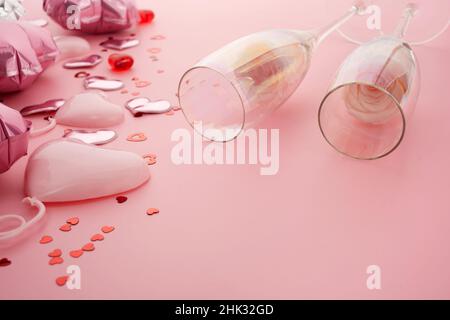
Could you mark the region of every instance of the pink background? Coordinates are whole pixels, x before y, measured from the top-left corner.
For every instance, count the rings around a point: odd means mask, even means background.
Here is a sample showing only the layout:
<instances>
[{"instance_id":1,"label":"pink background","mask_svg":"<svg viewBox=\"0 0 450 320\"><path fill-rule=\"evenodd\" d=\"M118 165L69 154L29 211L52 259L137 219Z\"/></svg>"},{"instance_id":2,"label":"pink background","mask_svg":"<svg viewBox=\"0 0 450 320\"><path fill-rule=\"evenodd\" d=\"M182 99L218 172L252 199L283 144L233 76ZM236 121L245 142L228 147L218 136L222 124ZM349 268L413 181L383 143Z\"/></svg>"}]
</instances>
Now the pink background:
<instances>
[{"instance_id":1,"label":"pink background","mask_svg":"<svg viewBox=\"0 0 450 320\"><path fill-rule=\"evenodd\" d=\"M355 46L336 35L331 36L315 53L310 71L301 87L287 103L259 127L264 128L280 128L280 172L274 176L259 176L259 166L175 166L170 159L170 135L176 128L189 128L180 111L173 116L148 116L136 119L127 113L125 123L118 128L120 138L105 147L145 154L151 152L158 154L158 163L150 168L153 180L140 189L127 193L128 201L120 206L113 197L93 201L49 206L46 221L28 238L13 247L0 249L0 257L12 259L12 265L0 268L0 298L53 298L72 299L109 298L182 299L251 298L265 299L348 298L376 299L383 298L450 298L450 143L450 93L448 89L450 65L450 37L448 32L431 44L415 48L422 70L422 90L413 121L408 124L406 137L400 148L386 158L371 162L357 161L339 155L322 139L317 123L317 108L340 63ZM270 28L304 28L323 25L346 10L350 1L231 0L225 1L195 0L162 0L158 1L140 1L140 8L152 8L157 16L155 24L137 29L142 45L129 51L137 60L131 73L111 74L105 62L90 73L124 79L130 92L136 91L153 99L169 99L176 105L175 95L179 78L186 69L206 54L243 35ZM63 70L60 63L46 72L28 91L2 98L8 106L17 108L51 98L68 98L83 90L81 80L73 77L74 71ZM27 159L23 158L8 172L0 176L0 213L24 213L28 219L33 213L19 202L23 196L23 175ZM79 248L106 223L117 228L91 253L86 253L78 260L68 257L68 251ZM56 286L54 280L71 264L79 265L82 272L82 290L70 290ZM366 286L366 267L373 264L380 265L382 272L382 290L369 291ZM66 262L62 265L49 267L47 253L55 248L62 248ZM45 141L61 136L65 128L60 126L50 134L31 141L30 152ZM24 0L30 17L44 17L39 1ZM81 221L69 234L57 229L70 216L78 216ZM140 143L126 142L126 135L140 131L145 132L150 140ZM151 87L135 90L131 80L133 76L152 81ZM152 63L146 50L151 47L161 47L160 61ZM107 94L111 100L121 104L132 96L118 93ZM46 246L37 243L43 234L51 234L56 240ZM145 214L148 207L158 207L162 213L150 217ZM105 36L90 37L94 52ZM168 40L151 42L150 36L164 34ZM56 34L65 33L52 22L49 28ZM157 69L165 69L165 74L156 74Z\"/></svg>"}]
</instances>

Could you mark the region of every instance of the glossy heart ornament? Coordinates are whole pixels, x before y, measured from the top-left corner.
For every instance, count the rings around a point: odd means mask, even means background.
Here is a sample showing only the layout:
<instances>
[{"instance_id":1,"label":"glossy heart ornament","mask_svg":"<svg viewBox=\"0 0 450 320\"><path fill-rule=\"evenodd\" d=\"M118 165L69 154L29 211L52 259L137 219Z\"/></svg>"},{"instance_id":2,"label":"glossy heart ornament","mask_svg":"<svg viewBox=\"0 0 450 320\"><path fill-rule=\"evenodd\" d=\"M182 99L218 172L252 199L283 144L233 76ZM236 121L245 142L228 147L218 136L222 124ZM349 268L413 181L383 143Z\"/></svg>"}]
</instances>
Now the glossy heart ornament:
<instances>
[{"instance_id":1,"label":"glossy heart ornament","mask_svg":"<svg viewBox=\"0 0 450 320\"><path fill-rule=\"evenodd\" d=\"M43 202L62 202L86 200L122 193L140 186L150 179L150 175L146 161L136 154L124 151L108 150L86 144L76 140L62 139L49 142L41 146L30 156L25 175L25 193L34 197Z\"/></svg>"},{"instance_id":2,"label":"glossy heart ornament","mask_svg":"<svg viewBox=\"0 0 450 320\"><path fill-rule=\"evenodd\" d=\"M124 115L122 107L108 101L103 95L93 92L86 92L76 95L60 107L54 118L49 119L50 122L48 126L38 129L33 128L31 131L31 136L37 136L48 132L54 128L58 124L79 128L106 128L118 125L124 120Z\"/></svg>"}]
</instances>

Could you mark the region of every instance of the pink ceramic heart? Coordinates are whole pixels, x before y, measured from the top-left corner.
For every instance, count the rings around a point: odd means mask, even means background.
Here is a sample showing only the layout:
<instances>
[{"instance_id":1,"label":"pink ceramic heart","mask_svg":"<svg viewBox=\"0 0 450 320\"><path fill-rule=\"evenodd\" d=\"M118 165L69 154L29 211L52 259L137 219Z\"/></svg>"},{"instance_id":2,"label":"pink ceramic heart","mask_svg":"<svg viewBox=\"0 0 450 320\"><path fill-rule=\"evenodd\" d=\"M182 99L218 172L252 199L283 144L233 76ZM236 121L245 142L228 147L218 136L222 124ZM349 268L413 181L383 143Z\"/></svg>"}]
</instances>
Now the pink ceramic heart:
<instances>
[{"instance_id":1,"label":"pink ceramic heart","mask_svg":"<svg viewBox=\"0 0 450 320\"><path fill-rule=\"evenodd\" d=\"M141 157L131 152L103 149L74 140L62 139L49 142L41 146L30 156L25 175L25 193L45 202L65 202L92 199L125 192L141 185L150 179L147 162Z\"/></svg>"},{"instance_id":2,"label":"pink ceramic heart","mask_svg":"<svg viewBox=\"0 0 450 320\"><path fill-rule=\"evenodd\" d=\"M65 132L63 137L67 138L76 139L88 144L99 145L106 144L115 140L118 136L116 132L112 130L97 130L93 131L81 130L77 130L67 129Z\"/></svg>"},{"instance_id":3,"label":"pink ceramic heart","mask_svg":"<svg viewBox=\"0 0 450 320\"><path fill-rule=\"evenodd\" d=\"M92 92L85 92L77 95L73 97L59 109L55 116L57 123L68 126L83 128L105 128L117 125L123 121L124 117L123 111L121 106L112 103L107 100L100 94Z\"/></svg>"}]
</instances>

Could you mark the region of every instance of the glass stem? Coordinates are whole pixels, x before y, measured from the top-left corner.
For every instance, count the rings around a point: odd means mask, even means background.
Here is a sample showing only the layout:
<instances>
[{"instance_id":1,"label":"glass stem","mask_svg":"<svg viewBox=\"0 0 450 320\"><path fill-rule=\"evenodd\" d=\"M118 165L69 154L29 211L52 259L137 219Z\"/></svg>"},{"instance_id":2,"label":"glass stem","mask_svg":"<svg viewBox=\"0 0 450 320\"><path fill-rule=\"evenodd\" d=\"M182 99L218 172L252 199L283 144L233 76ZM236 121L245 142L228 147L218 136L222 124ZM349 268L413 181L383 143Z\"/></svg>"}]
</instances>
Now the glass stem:
<instances>
[{"instance_id":1,"label":"glass stem","mask_svg":"<svg viewBox=\"0 0 450 320\"><path fill-rule=\"evenodd\" d=\"M316 45L320 45L322 42L324 40L332 33L344 24L356 14L362 10L362 5L355 5L351 7L351 8L347 13L332 23L324 27L319 29L315 32L316 34Z\"/></svg>"},{"instance_id":2,"label":"glass stem","mask_svg":"<svg viewBox=\"0 0 450 320\"><path fill-rule=\"evenodd\" d=\"M406 33L411 21L415 14L417 10L417 9L414 4L409 4L405 9L403 15L403 16L396 28L394 32L393 36L399 39L403 39L405 37Z\"/></svg>"}]
</instances>

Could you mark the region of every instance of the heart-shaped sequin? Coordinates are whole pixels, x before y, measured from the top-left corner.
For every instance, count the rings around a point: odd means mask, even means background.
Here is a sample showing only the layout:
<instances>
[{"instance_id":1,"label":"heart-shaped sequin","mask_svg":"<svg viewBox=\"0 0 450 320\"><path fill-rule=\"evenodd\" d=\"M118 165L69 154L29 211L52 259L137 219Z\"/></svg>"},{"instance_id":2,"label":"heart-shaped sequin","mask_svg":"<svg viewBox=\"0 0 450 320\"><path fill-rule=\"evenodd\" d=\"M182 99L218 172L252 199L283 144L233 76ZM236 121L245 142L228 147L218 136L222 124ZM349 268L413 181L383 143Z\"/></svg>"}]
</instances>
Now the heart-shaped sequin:
<instances>
[{"instance_id":1,"label":"heart-shaped sequin","mask_svg":"<svg viewBox=\"0 0 450 320\"><path fill-rule=\"evenodd\" d=\"M102 241L104 240L104 236L101 234L96 234L92 236L90 240L94 242L95 241Z\"/></svg>"},{"instance_id":2,"label":"heart-shaped sequin","mask_svg":"<svg viewBox=\"0 0 450 320\"><path fill-rule=\"evenodd\" d=\"M90 252L95 250L95 248L94 244L90 242L91 243L88 243L82 247L82 250L85 251Z\"/></svg>"},{"instance_id":3,"label":"heart-shaped sequin","mask_svg":"<svg viewBox=\"0 0 450 320\"><path fill-rule=\"evenodd\" d=\"M113 231L114 231L115 228L112 226L103 226L101 229L102 232L105 233L109 233Z\"/></svg>"},{"instance_id":4,"label":"heart-shaped sequin","mask_svg":"<svg viewBox=\"0 0 450 320\"><path fill-rule=\"evenodd\" d=\"M50 259L49 264L50 265L62 264L64 262L63 258L59 257L54 257Z\"/></svg>"},{"instance_id":5,"label":"heart-shaped sequin","mask_svg":"<svg viewBox=\"0 0 450 320\"><path fill-rule=\"evenodd\" d=\"M63 252L59 249L56 249L52 251L47 255L50 257L61 257L62 253Z\"/></svg>"},{"instance_id":6,"label":"heart-shaped sequin","mask_svg":"<svg viewBox=\"0 0 450 320\"><path fill-rule=\"evenodd\" d=\"M79 218L77 217L73 217L68 219L67 218L66 223L67 223L73 226L78 224L79 222Z\"/></svg>"},{"instance_id":7,"label":"heart-shaped sequin","mask_svg":"<svg viewBox=\"0 0 450 320\"><path fill-rule=\"evenodd\" d=\"M78 258L82 256L84 251L82 250L73 250L69 252L69 255L74 258Z\"/></svg>"},{"instance_id":8,"label":"heart-shaped sequin","mask_svg":"<svg viewBox=\"0 0 450 320\"><path fill-rule=\"evenodd\" d=\"M127 141L134 142L142 142L148 139L144 133L135 133L133 134L132 134L127 137Z\"/></svg>"},{"instance_id":9,"label":"heart-shaped sequin","mask_svg":"<svg viewBox=\"0 0 450 320\"><path fill-rule=\"evenodd\" d=\"M39 242L41 244L47 244L53 241L53 238L50 236L46 235L42 237Z\"/></svg>"},{"instance_id":10,"label":"heart-shaped sequin","mask_svg":"<svg viewBox=\"0 0 450 320\"><path fill-rule=\"evenodd\" d=\"M62 277L58 277L55 281L58 286L64 286L67 282L69 278L69 276L60 276Z\"/></svg>"},{"instance_id":11,"label":"heart-shaped sequin","mask_svg":"<svg viewBox=\"0 0 450 320\"><path fill-rule=\"evenodd\" d=\"M151 101L150 99L143 97L133 99L129 100L126 104L126 108L135 116L140 116L143 114L160 114L168 112L172 109L170 101L163 100Z\"/></svg>"},{"instance_id":12,"label":"heart-shaped sequin","mask_svg":"<svg viewBox=\"0 0 450 320\"><path fill-rule=\"evenodd\" d=\"M66 224L62 225L59 229L60 231L67 232L71 231L72 227L70 224Z\"/></svg>"},{"instance_id":13,"label":"heart-shaped sequin","mask_svg":"<svg viewBox=\"0 0 450 320\"><path fill-rule=\"evenodd\" d=\"M159 209L155 208L149 208L147 211L147 215L154 215L159 213Z\"/></svg>"},{"instance_id":14,"label":"heart-shaped sequin","mask_svg":"<svg viewBox=\"0 0 450 320\"><path fill-rule=\"evenodd\" d=\"M66 61L63 65L64 68L69 69L90 68L94 67L102 62L102 58L100 55L96 54L92 54L92 55L77 59L72 59L68 61Z\"/></svg>"}]
</instances>

